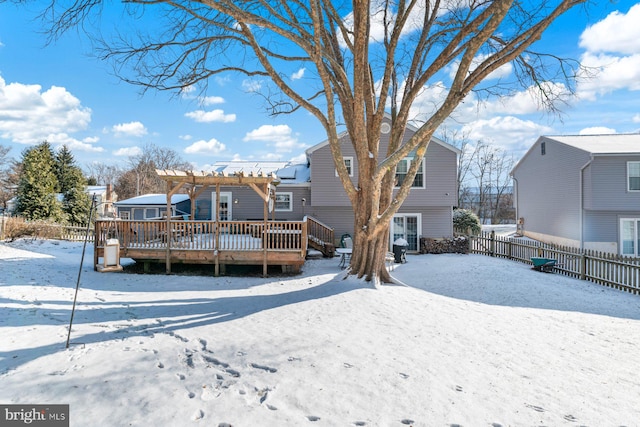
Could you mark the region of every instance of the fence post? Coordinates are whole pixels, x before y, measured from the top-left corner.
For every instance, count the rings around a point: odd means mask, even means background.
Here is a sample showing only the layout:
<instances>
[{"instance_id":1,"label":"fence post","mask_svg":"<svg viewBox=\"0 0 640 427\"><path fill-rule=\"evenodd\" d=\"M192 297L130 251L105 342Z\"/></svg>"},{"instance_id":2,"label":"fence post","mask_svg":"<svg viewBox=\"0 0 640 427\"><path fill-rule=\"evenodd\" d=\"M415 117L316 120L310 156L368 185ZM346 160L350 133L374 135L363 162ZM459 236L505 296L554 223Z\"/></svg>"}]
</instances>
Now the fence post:
<instances>
[{"instance_id":1,"label":"fence post","mask_svg":"<svg viewBox=\"0 0 640 427\"><path fill-rule=\"evenodd\" d=\"M495 247L496 249L495 240L495 230L492 230L490 234L490 256L495 257Z\"/></svg>"}]
</instances>

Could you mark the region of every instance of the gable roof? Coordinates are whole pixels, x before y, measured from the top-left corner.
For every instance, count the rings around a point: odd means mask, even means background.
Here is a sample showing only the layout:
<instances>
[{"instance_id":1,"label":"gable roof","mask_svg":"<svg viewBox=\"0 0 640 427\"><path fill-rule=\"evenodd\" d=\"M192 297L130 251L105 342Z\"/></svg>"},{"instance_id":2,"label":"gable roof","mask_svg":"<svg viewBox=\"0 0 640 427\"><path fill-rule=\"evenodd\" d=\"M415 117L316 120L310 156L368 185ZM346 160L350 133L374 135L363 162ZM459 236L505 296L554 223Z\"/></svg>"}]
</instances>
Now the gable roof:
<instances>
[{"instance_id":1,"label":"gable roof","mask_svg":"<svg viewBox=\"0 0 640 427\"><path fill-rule=\"evenodd\" d=\"M546 136L545 138L551 140L576 148L595 155L635 154L640 154L640 133L634 134L616 134L594 135L577 135L555 136Z\"/></svg>"},{"instance_id":2,"label":"gable roof","mask_svg":"<svg viewBox=\"0 0 640 427\"><path fill-rule=\"evenodd\" d=\"M166 205L167 201L167 194L146 194L119 201L113 204L117 206L132 205ZM176 204L190 199L187 194L175 194L171 196L171 205Z\"/></svg>"},{"instance_id":3,"label":"gable roof","mask_svg":"<svg viewBox=\"0 0 640 427\"><path fill-rule=\"evenodd\" d=\"M448 149L454 152L459 155L461 152L461 150L454 146L436 137L432 137L431 141ZM330 144L328 139L322 142L315 145L307 149L305 153L308 159L313 152ZM408 123L406 128L413 132L417 132L420 128ZM385 113L384 117L383 122L391 122L391 116L389 113ZM344 131L338 134L338 139L342 139L343 137L348 135L348 131Z\"/></svg>"}]
</instances>

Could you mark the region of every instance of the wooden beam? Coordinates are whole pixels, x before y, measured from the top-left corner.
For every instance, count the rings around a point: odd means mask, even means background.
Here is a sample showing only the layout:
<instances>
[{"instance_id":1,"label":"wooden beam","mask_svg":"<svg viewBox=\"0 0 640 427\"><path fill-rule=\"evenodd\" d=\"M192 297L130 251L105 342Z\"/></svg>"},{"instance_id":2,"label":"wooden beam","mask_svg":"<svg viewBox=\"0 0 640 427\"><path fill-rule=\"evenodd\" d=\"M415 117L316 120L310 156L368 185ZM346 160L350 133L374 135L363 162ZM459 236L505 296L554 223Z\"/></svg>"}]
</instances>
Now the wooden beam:
<instances>
[{"instance_id":1,"label":"wooden beam","mask_svg":"<svg viewBox=\"0 0 640 427\"><path fill-rule=\"evenodd\" d=\"M268 193L263 192L255 183L248 183L248 186L254 190L261 198L265 203L268 203L269 197Z\"/></svg>"}]
</instances>

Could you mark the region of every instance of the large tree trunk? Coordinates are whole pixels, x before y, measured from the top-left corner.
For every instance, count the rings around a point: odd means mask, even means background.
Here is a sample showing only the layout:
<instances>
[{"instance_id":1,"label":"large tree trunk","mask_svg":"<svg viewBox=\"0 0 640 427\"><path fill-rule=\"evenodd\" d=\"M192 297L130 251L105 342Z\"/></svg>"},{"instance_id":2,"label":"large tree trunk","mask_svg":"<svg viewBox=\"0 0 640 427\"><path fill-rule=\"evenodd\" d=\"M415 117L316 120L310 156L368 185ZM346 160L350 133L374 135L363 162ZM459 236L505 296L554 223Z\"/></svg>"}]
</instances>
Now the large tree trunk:
<instances>
[{"instance_id":1,"label":"large tree trunk","mask_svg":"<svg viewBox=\"0 0 640 427\"><path fill-rule=\"evenodd\" d=\"M394 282L386 268L386 257L389 245L389 221L379 219L381 213L389 207L393 194L393 181L394 173L388 172L383 180L382 186L374 181L372 175L359 180L360 188L359 195L354 206L354 248L351 260L351 273L368 281L389 283ZM380 195L377 201L372 195L377 194L378 190Z\"/></svg>"}]
</instances>

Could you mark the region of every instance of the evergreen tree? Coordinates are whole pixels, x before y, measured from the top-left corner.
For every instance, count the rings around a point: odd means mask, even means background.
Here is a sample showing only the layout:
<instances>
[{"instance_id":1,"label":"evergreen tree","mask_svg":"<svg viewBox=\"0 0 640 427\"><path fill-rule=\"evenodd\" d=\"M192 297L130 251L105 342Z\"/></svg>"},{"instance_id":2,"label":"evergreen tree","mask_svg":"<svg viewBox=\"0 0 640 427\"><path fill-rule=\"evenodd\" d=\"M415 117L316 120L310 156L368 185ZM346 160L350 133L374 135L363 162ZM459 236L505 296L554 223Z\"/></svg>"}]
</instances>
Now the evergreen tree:
<instances>
[{"instance_id":1,"label":"evergreen tree","mask_svg":"<svg viewBox=\"0 0 640 427\"><path fill-rule=\"evenodd\" d=\"M91 198L82 187L74 187L64 194L63 208L67 216L69 222L73 224L78 224L85 225L89 219L89 215L91 204Z\"/></svg>"},{"instance_id":2,"label":"evergreen tree","mask_svg":"<svg viewBox=\"0 0 640 427\"><path fill-rule=\"evenodd\" d=\"M18 186L16 211L29 220L48 219L56 221L63 221L65 216L57 196L58 183L55 172L54 154L49 143L45 141L38 145L22 152L22 169Z\"/></svg>"},{"instance_id":3,"label":"evergreen tree","mask_svg":"<svg viewBox=\"0 0 640 427\"><path fill-rule=\"evenodd\" d=\"M59 191L63 196L63 209L67 217L68 221L74 224L85 224L88 220L89 212L91 201L89 195L85 192L87 181L83 174L82 170L77 166L74 158L71 152L64 144L55 155L55 171L57 179Z\"/></svg>"},{"instance_id":4,"label":"evergreen tree","mask_svg":"<svg viewBox=\"0 0 640 427\"><path fill-rule=\"evenodd\" d=\"M57 152L55 156L55 172L59 187L58 186L58 191L64 194L73 188L77 185L77 178L78 178L76 170L78 169L75 164L75 160L71 152L66 145L63 145Z\"/></svg>"}]
</instances>

